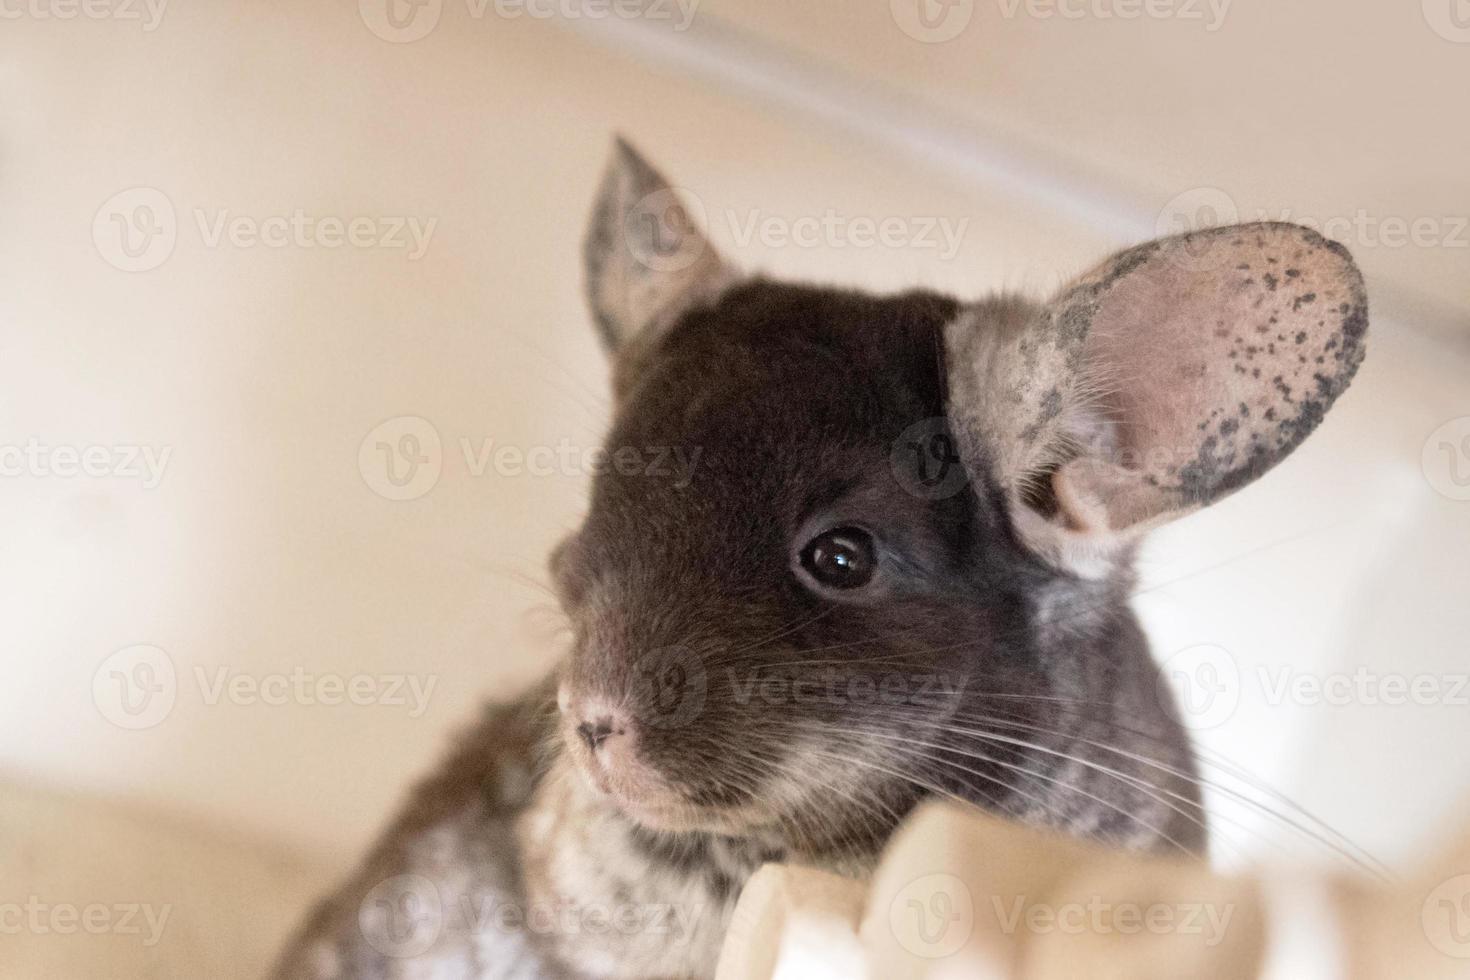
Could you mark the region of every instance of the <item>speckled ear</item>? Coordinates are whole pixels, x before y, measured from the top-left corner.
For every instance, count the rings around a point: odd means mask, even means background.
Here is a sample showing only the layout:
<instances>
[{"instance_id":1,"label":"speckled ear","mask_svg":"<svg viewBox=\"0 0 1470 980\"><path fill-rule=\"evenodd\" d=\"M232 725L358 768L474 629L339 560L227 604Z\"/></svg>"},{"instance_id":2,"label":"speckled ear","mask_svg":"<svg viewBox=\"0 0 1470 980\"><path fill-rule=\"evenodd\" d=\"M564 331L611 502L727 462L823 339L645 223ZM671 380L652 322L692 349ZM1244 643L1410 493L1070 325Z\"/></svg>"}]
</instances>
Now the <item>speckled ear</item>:
<instances>
[{"instance_id":1,"label":"speckled ear","mask_svg":"<svg viewBox=\"0 0 1470 980\"><path fill-rule=\"evenodd\" d=\"M1121 252L1062 291L1050 304L1026 314L983 305L949 327L951 414L962 453L1034 511L1027 517L1078 535L1137 532L1215 501L1260 476L1302 442L1349 383L1364 355L1367 305L1362 278L1345 248L1297 225L1261 223L1203 231L1153 242Z\"/></svg>"},{"instance_id":2,"label":"speckled ear","mask_svg":"<svg viewBox=\"0 0 1470 980\"><path fill-rule=\"evenodd\" d=\"M735 277L703 235L677 191L622 138L618 138L603 178L584 245L587 294L604 346L610 351L620 350L636 337L645 337L671 324L686 308L717 293Z\"/></svg>"}]
</instances>

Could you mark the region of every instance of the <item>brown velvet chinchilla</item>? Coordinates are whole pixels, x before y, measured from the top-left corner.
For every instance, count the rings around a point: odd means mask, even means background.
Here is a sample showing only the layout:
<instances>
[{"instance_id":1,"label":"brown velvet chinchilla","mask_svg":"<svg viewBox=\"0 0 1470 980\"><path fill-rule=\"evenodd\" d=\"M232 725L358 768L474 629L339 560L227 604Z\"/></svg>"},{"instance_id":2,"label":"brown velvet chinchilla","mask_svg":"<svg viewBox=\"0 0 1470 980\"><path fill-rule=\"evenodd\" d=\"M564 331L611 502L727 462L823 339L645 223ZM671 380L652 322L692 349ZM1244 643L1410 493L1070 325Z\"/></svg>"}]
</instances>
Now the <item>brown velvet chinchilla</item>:
<instances>
[{"instance_id":1,"label":"brown velvet chinchilla","mask_svg":"<svg viewBox=\"0 0 1470 980\"><path fill-rule=\"evenodd\" d=\"M1345 249L1300 226L1269 222L1199 231L1135 246L1109 258L1044 302L1004 294L972 301L921 291L884 296L744 275L716 254L657 171L619 140L595 205L584 257L592 316L611 363L614 408L606 460L632 446L641 465L598 467L584 524L553 552L551 572L575 638L568 660L519 702L490 707L341 889L317 909L283 956L278 978L691 978L712 976L730 913L746 878L763 862L788 861L862 876L903 816L927 796L958 798L1014 819L1129 848L1201 852L1207 840L1191 748L1129 604L1133 555L1143 532L1217 501L1263 474L1305 440L1349 383L1364 356L1368 309L1362 279Z\"/></svg>"}]
</instances>

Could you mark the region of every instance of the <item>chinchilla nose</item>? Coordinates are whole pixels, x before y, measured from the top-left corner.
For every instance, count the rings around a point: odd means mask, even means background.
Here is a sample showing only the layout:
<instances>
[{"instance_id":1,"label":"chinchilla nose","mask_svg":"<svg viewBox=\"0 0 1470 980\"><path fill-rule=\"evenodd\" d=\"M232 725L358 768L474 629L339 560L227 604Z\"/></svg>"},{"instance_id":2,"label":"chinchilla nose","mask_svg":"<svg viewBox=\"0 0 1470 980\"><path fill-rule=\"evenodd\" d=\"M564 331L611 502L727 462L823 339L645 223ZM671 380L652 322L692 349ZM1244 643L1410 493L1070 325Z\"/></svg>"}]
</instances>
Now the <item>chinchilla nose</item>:
<instances>
[{"instance_id":1,"label":"chinchilla nose","mask_svg":"<svg viewBox=\"0 0 1470 980\"><path fill-rule=\"evenodd\" d=\"M597 751L608 738L618 733L614 726L612 718L608 716L603 716L593 721L584 721L577 725L576 731L592 751Z\"/></svg>"},{"instance_id":2,"label":"chinchilla nose","mask_svg":"<svg viewBox=\"0 0 1470 980\"><path fill-rule=\"evenodd\" d=\"M576 722L574 730L588 749L595 753L602 749L609 740L628 735L630 727L626 715L599 699L592 699L579 703L575 699L570 707L572 720Z\"/></svg>"}]
</instances>

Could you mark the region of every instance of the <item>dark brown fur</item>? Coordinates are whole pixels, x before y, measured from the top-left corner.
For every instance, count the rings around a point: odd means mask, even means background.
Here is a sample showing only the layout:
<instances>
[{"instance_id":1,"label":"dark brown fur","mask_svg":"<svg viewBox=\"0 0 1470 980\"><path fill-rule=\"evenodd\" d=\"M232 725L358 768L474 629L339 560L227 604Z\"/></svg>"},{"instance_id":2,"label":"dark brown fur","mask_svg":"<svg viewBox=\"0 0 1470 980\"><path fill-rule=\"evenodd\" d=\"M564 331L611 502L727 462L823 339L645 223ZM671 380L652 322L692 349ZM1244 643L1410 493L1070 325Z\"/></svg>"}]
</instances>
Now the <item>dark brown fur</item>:
<instances>
[{"instance_id":1,"label":"dark brown fur","mask_svg":"<svg viewBox=\"0 0 1470 980\"><path fill-rule=\"evenodd\" d=\"M968 304L922 291L889 297L740 277L668 205L659 175L622 144L605 181L588 247L589 293L602 338L614 356L616 408L607 448L679 447L696 465L679 479L615 467L596 477L586 523L556 551L551 567L577 642L558 675L514 705L492 710L409 806L347 886L318 910L282 963L279 978L395 977L708 976L742 881L763 861L788 860L863 874L902 817L926 796L949 795L1024 821L1127 847L1201 852L1206 839L1191 752L1129 604L1133 546L1144 527L1220 498L1291 451L1349 380L1360 358L1365 306L1356 272L1340 250L1281 225L1202 234L1125 252L1046 306L1008 297ZM1204 341L1176 334L1256 315L1277 317L1284 350L1341 353L1312 413L1271 413L1272 383L1241 379ZM834 593L806 578L794 559L812 536L839 525L867 528L878 544L879 576L862 589ZM636 934L510 927L475 910L565 906L645 912L669 904L684 915L673 933L657 933L647 917ZM1288 244L1314 285L1314 300L1256 301L1239 255L1273 256ZM599 743L583 742L591 702L618 712L605 737L628 740L633 777L597 784ZM673 816L635 817L628 800L645 792ZM1119 371L1149 360L1138 389ZM1331 298L1337 318L1302 309Z\"/></svg>"}]
</instances>

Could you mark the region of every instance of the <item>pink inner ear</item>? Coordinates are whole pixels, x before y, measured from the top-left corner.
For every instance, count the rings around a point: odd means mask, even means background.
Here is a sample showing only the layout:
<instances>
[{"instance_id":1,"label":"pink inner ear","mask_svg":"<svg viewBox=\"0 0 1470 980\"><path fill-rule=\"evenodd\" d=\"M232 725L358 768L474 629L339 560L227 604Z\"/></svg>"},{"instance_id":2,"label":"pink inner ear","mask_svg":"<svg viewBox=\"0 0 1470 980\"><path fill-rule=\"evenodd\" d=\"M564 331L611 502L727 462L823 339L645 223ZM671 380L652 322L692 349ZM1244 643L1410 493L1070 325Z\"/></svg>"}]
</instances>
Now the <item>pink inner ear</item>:
<instances>
[{"instance_id":1,"label":"pink inner ear","mask_svg":"<svg viewBox=\"0 0 1470 980\"><path fill-rule=\"evenodd\" d=\"M1345 250L1307 229L1285 224L1260 224L1198 232L1122 254L1074 287L1059 303L1092 306L1085 356L1102 411L1112 423L1115 447L1106 467L1070 468L1079 495L1103 500L1114 530L1207 504L1262 474L1304 440L1349 382L1362 358L1367 306L1361 278ZM1129 472L1104 475L1114 467Z\"/></svg>"},{"instance_id":2,"label":"pink inner ear","mask_svg":"<svg viewBox=\"0 0 1470 980\"><path fill-rule=\"evenodd\" d=\"M1174 454L1176 464L1193 458L1199 444L1187 422L1207 418L1211 411L1227 401L1231 388L1230 351L1237 335L1231 325L1244 319L1245 293L1230 293L1224 277L1196 277L1167 262L1149 263L1116 283L1094 316L1088 342L1089 362L1106 378L1103 400L1115 425L1115 438L1122 453L1114 462L1127 468L1155 470L1165 454Z\"/></svg>"}]
</instances>

